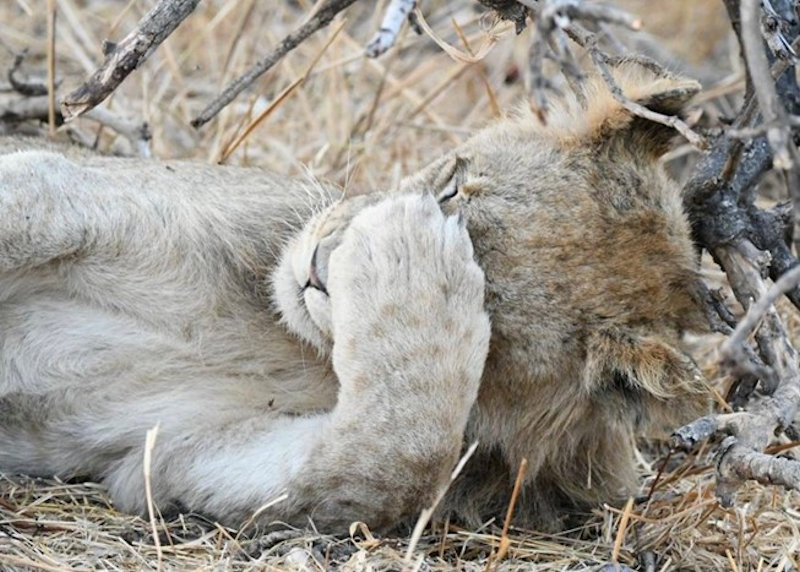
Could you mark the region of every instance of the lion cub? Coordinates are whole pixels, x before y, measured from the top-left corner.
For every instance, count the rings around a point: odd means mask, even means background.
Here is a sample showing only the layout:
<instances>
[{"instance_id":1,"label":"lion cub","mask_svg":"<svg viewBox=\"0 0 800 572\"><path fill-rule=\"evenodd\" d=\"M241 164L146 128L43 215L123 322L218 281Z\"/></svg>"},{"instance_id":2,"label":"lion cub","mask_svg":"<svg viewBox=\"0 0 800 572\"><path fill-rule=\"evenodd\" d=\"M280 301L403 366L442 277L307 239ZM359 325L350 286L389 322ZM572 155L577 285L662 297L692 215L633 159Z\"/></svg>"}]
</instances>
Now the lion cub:
<instances>
[{"instance_id":1,"label":"lion cub","mask_svg":"<svg viewBox=\"0 0 800 572\"><path fill-rule=\"evenodd\" d=\"M671 134L667 128L630 116L614 99L598 77L587 80L585 104L569 97L556 104L544 126L529 114L497 122L405 182L399 190L338 199L336 191L254 170L129 160L31 150L0 155L0 471L101 479L121 510L143 511L145 503L142 463L146 430L158 425L150 475L154 499L161 509L198 510L235 527L260 508L258 523L285 521L337 530L358 519L378 528L400 524L433 502L466 444L479 441L478 449L445 497L444 509L471 523L504 510L518 464L527 458L529 467L518 513L521 524L551 525L568 512L626 496L637 484L633 441L642 431L690 415L702 402L699 371L681 348L681 333L702 327L695 256L678 189L656 163ZM697 83L628 61L615 69L616 80L629 97L658 111L675 114L698 89ZM11 140L0 146L5 151L40 144Z\"/></svg>"}]
</instances>

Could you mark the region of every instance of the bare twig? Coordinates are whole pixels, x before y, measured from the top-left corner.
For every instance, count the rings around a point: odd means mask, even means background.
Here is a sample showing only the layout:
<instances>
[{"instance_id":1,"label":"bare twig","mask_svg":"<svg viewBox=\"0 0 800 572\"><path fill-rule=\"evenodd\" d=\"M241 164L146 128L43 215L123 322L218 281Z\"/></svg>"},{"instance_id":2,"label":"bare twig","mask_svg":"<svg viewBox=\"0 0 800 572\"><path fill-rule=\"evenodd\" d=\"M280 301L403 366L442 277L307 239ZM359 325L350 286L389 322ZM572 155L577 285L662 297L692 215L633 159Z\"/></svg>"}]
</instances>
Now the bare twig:
<instances>
[{"instance_id":1,"label":"bare twig","mask_svg":"<svg viewBox=\"0 0 800 572\"><path fill-rule=\"evenodd\" d=\"M358 0L327 0L305 23L288 35L267 55L250 68L246 73L235 80L225 88L221 94L214 100L195 118L191 121L191 125L196 128L203 126L214 117L257 79L276 64L282 58L309 37L329 24L335 16Z\"/></svg>"},{"instance_id":2,"label":"bare twig","mask_svg":"<svg viewBox=\"0 0 800 572\"><path fill-rule=\"evenodd\" d=\"M786 273L758 300L749 309L745 317L741 320L732 334L724 343L721 348L723 358L735 362L740 362L744 359L741 353L741 349L744 345L747 337L751 334L759 322L778 298L800 283L800 266Z\"/></svg>"},{"instance_id":3,"label":"bare twig","mask_svg":"<svg viewBox=\"0 0 800 572\"><path fill-rule=\"evenodd\" d=\"M599 49L596 36L578 25L573 24L566 28L567 34L577 43L588 50L594 64L600 72L612 95L627 110L634 115L654 122L668 126L676 130L694 146L700 149L708 148L708 142L700 135L689 127L683 120L676 116L665 115L652 110L628 98L617 84L607 64L613 59Z\"/></svg>"},{"instance_id":4,"label":"bare twig","mask_svg":"<svg viewBox=\"0 0 800 572\"><path fill-rule=\"evenodd\" d=\"M299 86L303 85L322 56L341 31L343 26L339 25L333 32L322 48L308 66L303 74L286 87L267 107L263 112L246 127L240 135L239 135L223 149L220 159L220 163L224 163L237 148L246 140L249 135L271 115L279 105L285 101Z\"/></svg>"},{"instance_id":5,"label":"bare twig","mask_svg":"<svg viewBox=\"0 0 800 572\"><path fill-rule=\"evenodd\" d=\"M520 463L507 509L502 529L498 550L494 558L495 563L504 559L510 546L510 542L508 533L519 495L523 485L527 469L528 463L527 459L523 458Z\"/></svg>"},{"instance_id":6,"label":"bare twig","mask_svg":"<svg viewBox=\"0 0 800 572\"><path fill-rule=\"evenodd\" d=\"M581 20L599 23L604 22L624 26L634 30L640 29L642 24L639 18L615 7L575 0L549 0L542 5L540 16L552 21L561 19L572 20ZM537 4L531 0L522 0L522 3L532 8Z\"/></svg>"},{"instance_id":7,"label":"bare twig","mask_svg":"<svg viewBox=\"0 0 800 572\"><path fill-rule=\"evenodd\" d=\"M89 119L109 128L113 131L126 138L131 144L139 156L147 158L151 156L151 151L150 142L153 137L147 122L136 122L119 116L104 107L95 107L84 114L85 118Z\"/></svg>"},{"instance_id":8,"label":"bare twig","mask_svg":"<svg viewBox=\"0 0 800 572\"><path fill-rule=\"evenodd\" d=\"M155 445L159 429L159 425L157 424L147 431L143 459L143 472L148 514L151 526L153 541L155 545L157 554L157 569L161 570L163 561L163 557L160 539L158 533L158 528L155 514L157 509L156 509L152 493L151 478L151 470L152 452Z\"/></svg>"},{"instance_id":9,"label":"bare twig","mask_svg":"<svg viewBox=\"0 0 800 572\"><path fill-rule=\"evenodd\" d=\"M411 535L405 555L405 563L409 563L424 530L437 507L443 498L449 487L461 472L469 459L471 458L478 446L478 441L474 441L461 457L451 473L449 480L438 492L431 506L422 510L419 516Z\"/></svg>"},{"instance_id":10,"label":"bare twig","mask_svg":"<svg viewBox=\"0 0 800 572\"><path fill-rule=\"evenodd\" d=\"M541 2L530 0L519 0L534 15L536 30L530 48L530 66L532 108L542 122L546 122L547 106L547 91L555 91L553 84L543 73L543 63L546 57L552 57L559 65L564 76L577 96L582 99L582 88L583 73L575 63L575 59L567 43L565 33L571 26L575 26L575 20L581 20L595 24L612 23L626 26L637 30L641 25L639 19L619 9L597 4L588 4L579 0L545 0ZM586 48L586 43L576 42Z\"/></svg>"},{"instance_id":11,"label":"bare twig","mask_svg":"<svg viewBox=\"0 0 800 572\"><path fill-rule=\"evenodd\" d=\"M770 123L762 123L756 126L739 128L733 128L728 130L729 136L738 139L751 139L758 136L766 134L771 130L789 127L796 128L800 127L800 116L792 115L787 115L783 120Z\"/></svg>"},{"instance_id":12,"label":"bare twig","mask_svg":"<svg viewBox=\"0 0 800 572\"><path fill-rule=\"evenodd\" d=\"M372 57L376 57L382 54L392 47L395 43L399 32L402 26L416 6L416 0L392 0L387 8L379 30L367 45L365 51L367 56Z\"/></svg>"},{"instance_id":13,"label":"bare twig","mask_svg":"<svg viewBox=\"0 0 800 572\"><path fill-rule=\"evenodd\" d=\"M762 0L761 5L763 9L763 13L761 19L761 32L770 50L774 56L780 60L786 61L790 61L794 64L797 60L797 53L794 47L789 43L784 35L784 19L773 7L770 0Z\"/></svg>"},{"instance_id":14,"label":"bare twig","mask_svg":"<svg viewBox=\"0 0 800 572\"><path fill-rule=\"evenodd\" d=\"M27 54L25 51L15 56L13 63L7 74L8 81L12 89L17 93L24 96L36 96L45 95L49 92L46 83L19 79L17 75Z\"/></svg>"},{"instance_id":15,"label":"bare twig","mask_svg":"<svg viewBox=\"0 0 800 572\"><path fill-rule=\"evenodd\" d=\"M627 527L633 507L634 500L631 496L626 503L625 507L619 521L617 533L613 547L612 554L612 562L618 564L621 550L625 539Z\"/></svg>"},{"instance_id":16,"label":"bare twig","mask_svg":"<svg viewBox=\"0 0 800 572\"><path fill-rule=\"evenodd\" d=\"M614 7L574 0L520 0L534 14L536 29L530 50L531 106L541 121L546 121L547 107L547 91L555 89L543 72L543 63L546 57L552 57L558 63L565 78L578 97L582 97L582 72L574 63L575 59L566 41L565 35L588 52L614 98L633 115L671 127L680 133L695 147L702 149L708 146L707 140L691 129L681 118L656 112L628 98L617 84L609 68L609 64L617 60L600 49L597 36L579 24L578 20L597 26L604 24L622 25L635 30L641 27L640 19Z\"/></svg>"},{"instance_id":17,"label":"bare twig","mask_svg":"<svg viewBox=\"0 0 800 572\"><path fill-rule=\"evenodd\" d=\"M196 7L201 0L161 0L142 18L136 29L116 45L109 44L103 64L80 86L65 97L61 103L62 113L66 121L84 113L106 99L122 82L128 75L142 64L159 44L163 42Z\"/></svg>"},{"instance_id":18,"label":"bare twig","mask_svg":"<svg viewBox=\"0 0 800 572\"><path fill-rule=\"evenodd\" d=\"M548 50L547 45L547 38L555 27L555 23L537 14L536 23L536 32L533 37L529 50L530 89L531 97L531 108L542 123L546 123L548 105L547 100L547 91L554 91L555 89L551 81L545 76L543 67L546 54Z\"/></svg>"},{"instance_id":19,"label":"bare twig","mask_svg":"<svg viewBox=\"0 0 800 572\"><path fill-rule=\"evenodd\" d=\"M606 63L600 59L596 58L593 52L595 63L615 99L630 113L638 117L673 128L685 138L690 144L699 149L704 149L708 147L708 142L700 135L694 131L679 117L656 112L628 98L616 83Z\"/></svg>"}]
</instances>

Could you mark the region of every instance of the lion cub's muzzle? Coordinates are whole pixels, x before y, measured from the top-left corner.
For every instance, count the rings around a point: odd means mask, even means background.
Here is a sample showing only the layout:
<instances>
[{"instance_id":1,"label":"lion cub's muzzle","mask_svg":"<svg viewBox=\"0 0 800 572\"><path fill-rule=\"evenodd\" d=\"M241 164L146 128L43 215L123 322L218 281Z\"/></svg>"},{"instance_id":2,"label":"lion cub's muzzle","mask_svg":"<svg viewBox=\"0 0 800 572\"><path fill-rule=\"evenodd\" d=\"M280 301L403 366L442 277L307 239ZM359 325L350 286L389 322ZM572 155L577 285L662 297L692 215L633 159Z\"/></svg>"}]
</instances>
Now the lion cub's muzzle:
<instances>
[{"instance_id":1,"label":"lion cub's muzzle","mask_svg":"<svg viewBox=\"0 0 800 572\"><path fill-rule=\"evenodd\" d=\"M343 235L349 226L354 216L367 206L379 202L386 195L382 193L377 193L370 195L362 195L346 199L335 205L325 214L318 224L312 235L321 237L311 251L311 255L307 264L307 275L301 285L303 289L313 288L327 295L327 287L329 268L329 263L332 252L341 244Z\"/></svg>"}]
</instances>

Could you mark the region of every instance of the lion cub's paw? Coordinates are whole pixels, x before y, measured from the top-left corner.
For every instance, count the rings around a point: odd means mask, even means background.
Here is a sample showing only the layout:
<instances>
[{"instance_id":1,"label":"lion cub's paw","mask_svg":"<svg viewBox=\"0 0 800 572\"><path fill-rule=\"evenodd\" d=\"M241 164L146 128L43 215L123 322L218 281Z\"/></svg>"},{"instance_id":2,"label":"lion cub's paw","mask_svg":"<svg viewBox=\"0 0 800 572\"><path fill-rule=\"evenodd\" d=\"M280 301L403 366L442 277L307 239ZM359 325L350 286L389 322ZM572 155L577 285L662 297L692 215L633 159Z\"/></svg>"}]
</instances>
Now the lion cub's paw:
<instances>
[{"instance_id":1,"label":"lion cub's paw","mask_svg":"<svg viewBox=\"0 0 800 572\"><path fill-rule=\"evenodd\" d=\"M444 215L432 195L395 195L365 209L356 216L346 231L341 244L331 255L328 288L331 298L335 368L362 371L367 365L371 371L399 369L408 373L407 378L412 378L417 370L427 378L454 378L461 384L477 387L488 347L489 321L484 309L484 275L474 259L472 245L465 226L456 217Z\"/></svg>"}]
</instances>

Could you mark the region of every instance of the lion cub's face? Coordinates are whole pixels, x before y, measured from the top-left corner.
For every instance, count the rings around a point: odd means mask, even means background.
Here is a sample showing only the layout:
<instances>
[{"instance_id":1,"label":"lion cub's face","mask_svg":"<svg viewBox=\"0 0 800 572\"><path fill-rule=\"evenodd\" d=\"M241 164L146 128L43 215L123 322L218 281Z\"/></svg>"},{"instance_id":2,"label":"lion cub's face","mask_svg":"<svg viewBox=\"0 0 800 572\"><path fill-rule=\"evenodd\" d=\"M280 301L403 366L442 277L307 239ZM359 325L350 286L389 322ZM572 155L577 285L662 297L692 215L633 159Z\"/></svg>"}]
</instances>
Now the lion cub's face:
<instances>
[{"instance_id":1,"label":"lion cub's face","mask_svg":"<svg viewBox=\"0 0 800 572\"><path fill-rule=\"evenodd\" d=\"M476 258L486 275L486 306L492 321L492 346L485 373L502 377L513 373L524 380L577 378L588 395L616 383L622 400L640 391L664 400L695 377L692 364L678 349L682 331L702 326L697 299L696 260L678 188L663 175L657 161L672 133L667 128L630 116L613 98L600 79L588 84L586 102L568 99L555 103L544 126L531 114L498 122L404 182L396 193L433 193L446 215L458 213L466 220ZM287 248L274 281L277 302L288 327L326 353L331 344L331 310L325 287L329 260L349 222L360 210L387 195L379 193L343 199L313 218ZM676 113L699 86L691 80L657 75L633 62L616 68L617 81L630 98L663 113Z\"/></svg>"}]
</instances>

